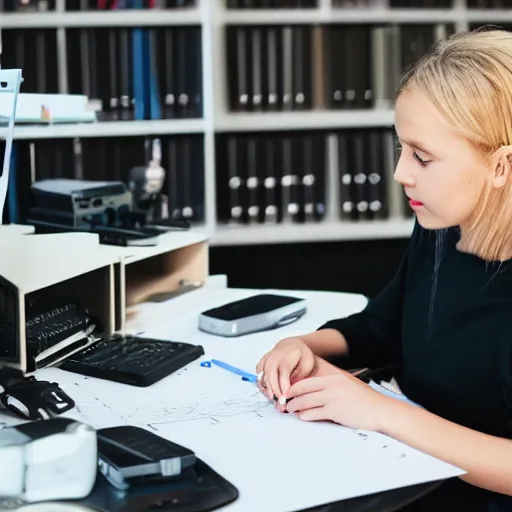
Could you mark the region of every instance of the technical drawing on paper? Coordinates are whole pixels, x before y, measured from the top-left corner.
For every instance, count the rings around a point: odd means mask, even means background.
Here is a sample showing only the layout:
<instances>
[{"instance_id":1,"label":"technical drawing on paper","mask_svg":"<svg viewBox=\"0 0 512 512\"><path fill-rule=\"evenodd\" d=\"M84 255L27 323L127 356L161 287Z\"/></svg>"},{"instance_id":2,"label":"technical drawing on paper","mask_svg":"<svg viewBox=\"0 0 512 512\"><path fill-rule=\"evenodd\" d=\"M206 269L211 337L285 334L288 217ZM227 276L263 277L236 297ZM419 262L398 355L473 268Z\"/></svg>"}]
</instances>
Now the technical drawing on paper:
<instances>
[{"instance_id":1,"label":"technical drawing on paper","mask_svg":"<svg viewBox=\"0 0 512 512\"><path fill-rule=\"evenodd\" d=\"M263 410L271 408L270 404L258 390L253 390L250 394L232 397L219 402L212 402L206 394L197 398L194 403L185 406L172 406L165 404L150 404L138 405L119 414L125 422L135 421L141 422L142 418L144 423L155 427L159 424L209 419L214 423L237 416L246 415L261 417Z\"/></svg>"},{"instance_id":2,"label":"technical drawing on paper","mask_svg":"<svg viewBox=\"0 0 512 512\"><path fill-rule=\"evenodd\" d=\"M121 386L105 381L98 382L85 376L59 371L58 378L63 387L75 401L75 408L67 416L86 422L97 428L118 424L147 425L157 429L157 425L174 424L198 420L209 420L214 424L239 416L259 418L267 411L273 412L274 408L257 388L253 384L243 382L241 386L234 387L221 385L220 389L213 390L211 385L206 387L200 386L190 387L184 386L179 393L170 393L163 389L153 392L149 401L147 392L142 388L136 388L129 386ZM54 379L54 375L48 370L45 379Z\"/></svg>"}]
</instances>

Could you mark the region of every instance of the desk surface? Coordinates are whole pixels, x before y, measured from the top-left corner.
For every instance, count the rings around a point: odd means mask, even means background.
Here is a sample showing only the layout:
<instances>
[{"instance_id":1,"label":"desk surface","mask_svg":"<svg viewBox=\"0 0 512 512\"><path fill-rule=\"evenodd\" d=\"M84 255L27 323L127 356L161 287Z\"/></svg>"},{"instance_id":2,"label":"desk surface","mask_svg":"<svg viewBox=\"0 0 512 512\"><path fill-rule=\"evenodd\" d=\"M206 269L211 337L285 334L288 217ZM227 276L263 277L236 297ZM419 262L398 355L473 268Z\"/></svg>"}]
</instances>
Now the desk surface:
<instances>
[{"instance_id":1,"label":"desk surface","mask_svg":"<svg viewBox=\"0 0 512 512\"><path fill-rule=\"evenodd\" d=\"M394 501L403 504L424 493L428 487L412 488L415 484L439 480L461 474L455 469L380 434L349 430L337 425L301 422L296 417L278 413L252 385L219 368L202 368L198 361L148 388L140 388L84 377L52 368L38 371L36 377L56 381L75 399L80 408L68 414L97 428L122 424L135 424L156 430L158 434L189 447L240 490L239 500L225 508L226 512L292 512L330 503L315 510L319 512L393 510ZM259 292L254 290L204 288L173 300L168 305L169 321L145 331L146 336L202 344L206 353L206 359L219 358L251 372L260 357L283 337L310 332L327 320L360 311L366 303L364 296L326 292L279 291L308 299L308 313L299 321L275 331L240 338L224 339L197 330L197 315L200 311ZM331 503L367 494L374 494L358 501L345 501L341 509ZM378 498L375 493L401 487L396 493L386 492L384 498Z\"/></svg>"}]
</instances>

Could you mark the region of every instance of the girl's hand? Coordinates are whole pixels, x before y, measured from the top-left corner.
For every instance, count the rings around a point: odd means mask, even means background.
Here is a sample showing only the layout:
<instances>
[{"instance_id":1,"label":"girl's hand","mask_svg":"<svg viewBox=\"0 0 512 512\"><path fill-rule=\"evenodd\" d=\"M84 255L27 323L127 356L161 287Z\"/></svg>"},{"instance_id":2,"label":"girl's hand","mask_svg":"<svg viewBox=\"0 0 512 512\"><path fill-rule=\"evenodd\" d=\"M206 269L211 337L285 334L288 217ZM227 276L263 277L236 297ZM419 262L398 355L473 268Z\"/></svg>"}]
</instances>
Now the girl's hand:
<instances>
[{"instance_id":1,"label":"girl's hand","mask_svg":"<svg viewBox=\"0 0 512 512\"><path fill-rule=\"evenodd\" d=\"M269 400L274 401L279 410L283 411L286 406L279 401L285 394L293 383L299 380L313 375L316 368L316 357L308 346L298 337L291 337L280 341L275 347L261 358L256 367L256 371L258 374L258 385L262 392L267 396Z\"/></svg>"},{"instance_id":2,"label":"girl's hand","mask_svg":"<svg viewBox=\"0 0 512 512\"><path fill-rule=\"evenodd\" d=\"M307 378L292 385L286 394L288 400L287 409L289 413L296 413L301 420L308 421L331 421L341 424L350 428L374 431L380 430L382 413L389 414L389 410L402 404L390 397L382 395L360 380L346 372L322 377Z\"/></svg>"}]
</instances>

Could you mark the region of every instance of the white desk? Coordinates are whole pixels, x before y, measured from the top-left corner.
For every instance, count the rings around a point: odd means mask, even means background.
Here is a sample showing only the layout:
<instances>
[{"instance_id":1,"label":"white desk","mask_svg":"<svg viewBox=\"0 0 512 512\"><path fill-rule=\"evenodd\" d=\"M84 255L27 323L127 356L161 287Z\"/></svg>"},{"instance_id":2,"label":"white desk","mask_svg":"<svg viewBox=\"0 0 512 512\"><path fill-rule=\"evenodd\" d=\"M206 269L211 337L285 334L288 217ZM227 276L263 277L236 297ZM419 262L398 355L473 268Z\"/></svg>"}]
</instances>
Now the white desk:
<instances>
[{"instance_id":1,"label":"white desk","mask_svg":"<svg viewBox=\"0 0 512 512\"><path fill-rule=\"evenodd\" d=\"M203 368L198 361L148 388L138 388L91 378L86 378L56 369L48 369L37 372L37 378L57 381L76 401L80 409L69 414L98 428L128 423L151 428L162 436L187 446L239 489L240 499L225 508L226 512L289 512L344 499L459 475L461 471L378 434L355 431L334 424L301 422L295 416L278 413L265 399L255 386L218 367ZM275 331L231 339L219 338L197 331L197 312L220 304L255 294L255 290L205 288L174 299L169 306L169 321L145 331L148 336L203 344L207 359L218 358L252 372L260 356L283 337L312 331L325 321L362 310L367 300L359 295L324 292L284 292L308 298L308 313L298 322Z\"/></svg>"}]
</instances>

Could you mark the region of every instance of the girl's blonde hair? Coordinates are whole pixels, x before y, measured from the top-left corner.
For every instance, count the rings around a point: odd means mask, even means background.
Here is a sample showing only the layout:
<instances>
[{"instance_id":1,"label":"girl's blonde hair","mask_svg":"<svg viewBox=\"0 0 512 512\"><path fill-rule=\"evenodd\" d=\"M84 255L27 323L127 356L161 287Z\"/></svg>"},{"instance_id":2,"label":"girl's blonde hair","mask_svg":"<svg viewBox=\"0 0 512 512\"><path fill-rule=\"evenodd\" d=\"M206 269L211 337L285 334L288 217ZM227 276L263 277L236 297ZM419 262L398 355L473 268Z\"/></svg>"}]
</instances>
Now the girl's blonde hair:
<instances>
[{"instance_id":1,"label":"girl's blonde hair","mask_svg":"<svg viewBox=\"0 0 512 512\"><path fill-rule=\"evenodd\" d=\"M397 96L408 86L416 87L425 94L458 133L475 145L493 166L493 158L498 150L504 146L512 146L512 33L502 30L488 29L456 34L449 39L438 43L404 75L397 89ZM512 180L500 189L490 187L483 191L474 213L462 228L462 235L458 246L460 250L477 255L488 261L498 261L512 257Z\"/></svg>"}]
</instances>

